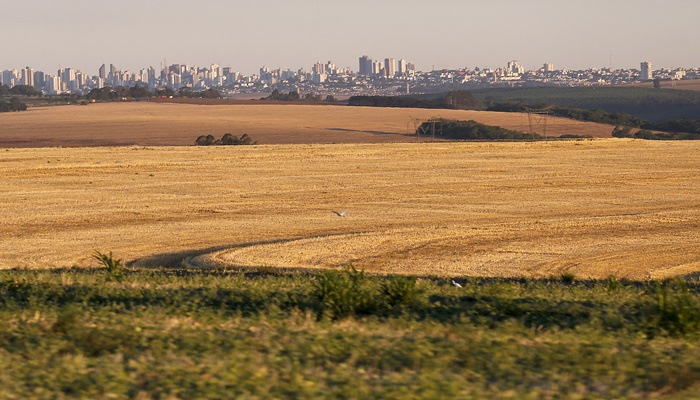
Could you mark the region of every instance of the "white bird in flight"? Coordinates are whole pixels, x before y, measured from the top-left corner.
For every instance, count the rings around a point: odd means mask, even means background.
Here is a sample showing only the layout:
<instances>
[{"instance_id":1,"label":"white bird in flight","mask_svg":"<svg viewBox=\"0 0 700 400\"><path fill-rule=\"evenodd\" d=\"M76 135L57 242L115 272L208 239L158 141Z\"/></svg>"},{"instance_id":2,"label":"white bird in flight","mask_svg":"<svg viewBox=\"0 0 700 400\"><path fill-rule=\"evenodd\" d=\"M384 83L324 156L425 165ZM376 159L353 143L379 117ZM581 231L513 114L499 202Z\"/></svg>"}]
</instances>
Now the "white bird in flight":
<instances>
[{"instance_id":1,"label":"white bird in flight","mask_svg":"<svg viewBox=\"0 0 700 400\"><path fill-rule=\"evenodd\" d=\"M331 211L333 212L337 215L341 217L344 217L347 213L349 211L345 210L340 212L335 211Z\"/></svg>"},{"instance_id":2,"label":"white bird in flight","mask_svg":"<svg viewBox=\"0 0 700 400\"><path fill-rule=\"evenodd\" d=\"M462 285L457 282L453 280L451 280L452 285L459 288L462 288Z\"/></svg>"}]
</instances>

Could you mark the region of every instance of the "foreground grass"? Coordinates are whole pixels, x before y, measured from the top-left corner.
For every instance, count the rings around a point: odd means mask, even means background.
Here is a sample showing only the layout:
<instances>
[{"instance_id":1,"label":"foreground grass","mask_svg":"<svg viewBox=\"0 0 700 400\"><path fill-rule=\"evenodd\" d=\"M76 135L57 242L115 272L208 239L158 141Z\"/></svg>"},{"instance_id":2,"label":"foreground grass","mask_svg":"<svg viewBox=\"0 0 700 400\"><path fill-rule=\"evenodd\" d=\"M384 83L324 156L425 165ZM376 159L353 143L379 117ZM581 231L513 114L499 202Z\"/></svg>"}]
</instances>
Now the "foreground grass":
<instances>
[{"instance_id":1,"label":"foreground grass","mask_svg":"<svg viewBox=\"0 0 700 400\"><path fill-rule=\"evenodd\" d=\"M462 289L451 285L449 280L367 276L354 270L313 274L299 273L275 274L213 271L157 270L126 271L118 277L103 270L69 270L55 271L0 271L0 398L371 398L679 398L700 397L700 282L621 282L614 279L580 282L570 275L548 280L461 279Z\"/></svg>"}]
</instances>

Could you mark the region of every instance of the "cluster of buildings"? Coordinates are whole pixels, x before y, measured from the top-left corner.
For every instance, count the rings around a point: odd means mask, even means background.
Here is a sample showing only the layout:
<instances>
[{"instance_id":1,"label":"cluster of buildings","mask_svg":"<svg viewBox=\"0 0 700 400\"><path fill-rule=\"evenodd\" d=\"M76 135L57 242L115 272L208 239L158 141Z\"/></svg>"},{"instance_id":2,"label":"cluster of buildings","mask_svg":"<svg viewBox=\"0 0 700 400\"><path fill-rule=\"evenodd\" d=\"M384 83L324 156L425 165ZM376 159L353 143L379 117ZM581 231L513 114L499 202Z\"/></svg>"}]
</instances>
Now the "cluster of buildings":
<instances>
[{"instance_id":1,"label":"cluster of buildings","mask_svg":"<svg viewBox=\"0 0 700 400\"><path fill-rule=\"evenodd\" d=\"M176 90L185 87L200 90L215 88L225 95L266 93L276 89L283 91L295 90L301 93L329 94L335 96L368 95L382 95L429 92L458 88L474 88L506 86L581 86L625 84L655 79L699 79L700 73L699 69L661 69L654 71L650 62L642 62L639 69L618 69L556 70L551 63L546 63L539 69L527 70L515 60L497 68L466 68L451 70L416 71L415 65L403 59L386 58L376 61L365 55L360 58L357 72L347 67L341 68L329 61L325 63L316 62L309 71L302 68L297 70L260 68L259 73L246 76L228 66L223 67L216 64L205 67L183 64L164 65L157 69L150 67L135 71L117 69L113 64L99 66L97 75L91 75L72 68L60 68L54 75L27 67L20 70L4 70L0 75L0 83L8 86L27 85L47 95L86 93L93 89L109 86L132 86L139 85L153 89L168 87Z\"/></svg>"},{"instance_id":2,"label":"cluster of buildings","mask_svg":"<svg viewBox=\"0 0 700 400\"><path fill-rule=\"evenodd\" d=\"M413 76L415 75L415 64L409 63L403 58L397 61L393 58L386 58L382 61L375 61L370 57L365 55L359 58L359 66L358 75L363 76L369 76L389 78Z\"/></svg>"}]
</instances>

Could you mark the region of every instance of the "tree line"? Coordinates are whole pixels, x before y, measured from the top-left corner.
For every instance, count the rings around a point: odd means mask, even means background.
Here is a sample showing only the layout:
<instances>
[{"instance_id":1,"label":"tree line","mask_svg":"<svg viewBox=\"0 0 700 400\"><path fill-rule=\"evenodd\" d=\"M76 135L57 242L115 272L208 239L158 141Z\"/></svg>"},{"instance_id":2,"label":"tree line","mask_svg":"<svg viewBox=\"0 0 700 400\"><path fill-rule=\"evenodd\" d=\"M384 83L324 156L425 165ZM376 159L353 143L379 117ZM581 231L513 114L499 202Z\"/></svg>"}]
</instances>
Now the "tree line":
<instances>
[{"instance_id":1,"label":"tree line","mask_svg":"<svg viewBox=\"0 0 700 400\"><path fill-rule=\"evenodd\" d=\"M614 132L614 136L621 137L633 137L658 140L679 139L700 139L700 120L691 118L673 119L656 124L630 114L617 112L609 112L599 109L582 109L560 106L555 106L543 103L527 104L520 102L503 102L497 103L489 102L488 107L481 100L475 99L467 90L455 90L435 99L424 99L408 96L354 96L349 99L348 105L356 106L411 108L446 109L478 110L504 112L526 112L530 109L539 109L550 108L553 116L577 120L619 126ZM635 134L631 133L632 128L640 128ZM664 131L656 134L652 131Z\"/></svg>"},{"instance_id":2,"label":"tree line","mask_svg":"<svg viewBox=\"0 0 700 400\"><path fill-rule=\"evenodd\" d=\"M443 96L436 99L420 99L410 96L352 96L348 101L348 105L353 106L382 107L405 108L447 109L479 109L479 103L467 90L455 90L447 93Z\"/></svg>"},{"instance_id":3,"label":"tree line","mask_svg":"<svg viewBox=\"0 0 700 400\"><path fill-rule=\"evenodd\" d=\"M0 112L26 111L28 106L24 103L22 103L17 97L13 97L8 101L0 100Z\"/></svg>"},{"instance_id":4,"label":"tree line","mask_svg":"<svg viewBox=\"0 0 700 400\"><path fill-rule=\"evenodd\" d=\"M213 135L200 135L195 141L195 145L200 146L225 145L253 145L257 144L257 141L253 141L247 134L243 134L240 138L231 134L232 133L227 133L222 136L222 138L217 140Z\"/></svg>"},{"instance_id":5,"label":"tree line","mask_svg":"<svg viewBox=\"0 0 700 400\"><path fill-rule=\"evenodd\" d=\"M109 86L93 89L86 95L86 99L98 101L117 101L127 99L142 99L154 97L179 97L202 98L220 98L221 96L218 90L212 88L201 91L195 91L188 87L181 88L176 91L170 88L160 88L152 91L143 86L136 85L132 87L118 86L113 87Z\"/></svg>"},{"instance_id":6,"label":"tree line","mask_svg":"<svg viewBox=\"0 0 700 400\"><path fill-rule=\"evenodd\" d=\"M538 140L543 138L541 135L524 133L507 129L501 127L482 124L473 120L463 121L442 119L435 121L428 121L423 123L418 129L416 133L420 135L425 132L433 132L433 124L440 124L440 137L455 140L487 140L491 141L502 140L506 141L517 140Z\"/></svg>"},{"instance_id":7,"label":"tree line","mask_svg":"<svg viewBox=\"0 0 700 400\"><path fill-rule=\"evenodd\" d=\"M2 84L0 87L0 96L6 96L10 95L21 96L41 96L42 94L41 92L36 90L33 86L25 85L17 85L10 88L7 84Z\"/></svg>"},{"instance_id":8,"label":"tree line","mask_svg":"<svg viewBox=\"0 0 700 400\"><path fill-rule=\"evenodd\" d=\"M331 95L327 95L323 100L320 95L313 93L306 93L303 97L295 90L290 91L286 93L282 92L275 88L270 95L266 97L262 97L261 100L266 100L283 101L292 102L296 101L305 102L336 102L335 97Z\"/></svg>"}]
</instances>

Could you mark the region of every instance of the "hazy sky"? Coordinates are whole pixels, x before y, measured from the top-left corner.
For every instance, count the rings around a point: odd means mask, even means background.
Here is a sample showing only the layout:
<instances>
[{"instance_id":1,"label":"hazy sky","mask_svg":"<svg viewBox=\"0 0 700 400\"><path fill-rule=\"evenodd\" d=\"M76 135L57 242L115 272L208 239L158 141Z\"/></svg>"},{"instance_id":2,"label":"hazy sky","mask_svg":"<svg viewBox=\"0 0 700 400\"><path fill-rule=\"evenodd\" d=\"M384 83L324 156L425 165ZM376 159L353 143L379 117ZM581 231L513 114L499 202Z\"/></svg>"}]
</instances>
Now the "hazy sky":
<instances>
[{"instance_id":1,"label":"hazy sky","mask_svg":"<svg viewBox=\"0 0 700 400\"><path fill-rule=\"evenodd\" d=\"M649 60L655 67L700 67L700 0L527 0L386 0L327 1L307 0L238 1L234 0L117 0L2 0L5 6L0 14L0 36L3 40L0 70L29 66L50 73L61 67L73 67L94 76L101 64L115 64L116 68L134 70L150 66L158 68L162 62L207 66L215 62L246 74L256 73L261 66L286 69L310 68L317 61L333 61L337 66L358 69L358 58L366 54L377 60L392 57L414 63L418 70L504 66L510 60L517 60L528 70L550 61L558 69L584 69L592 67L639 68L640 61Z\"/></svg>"}]
</instances>

